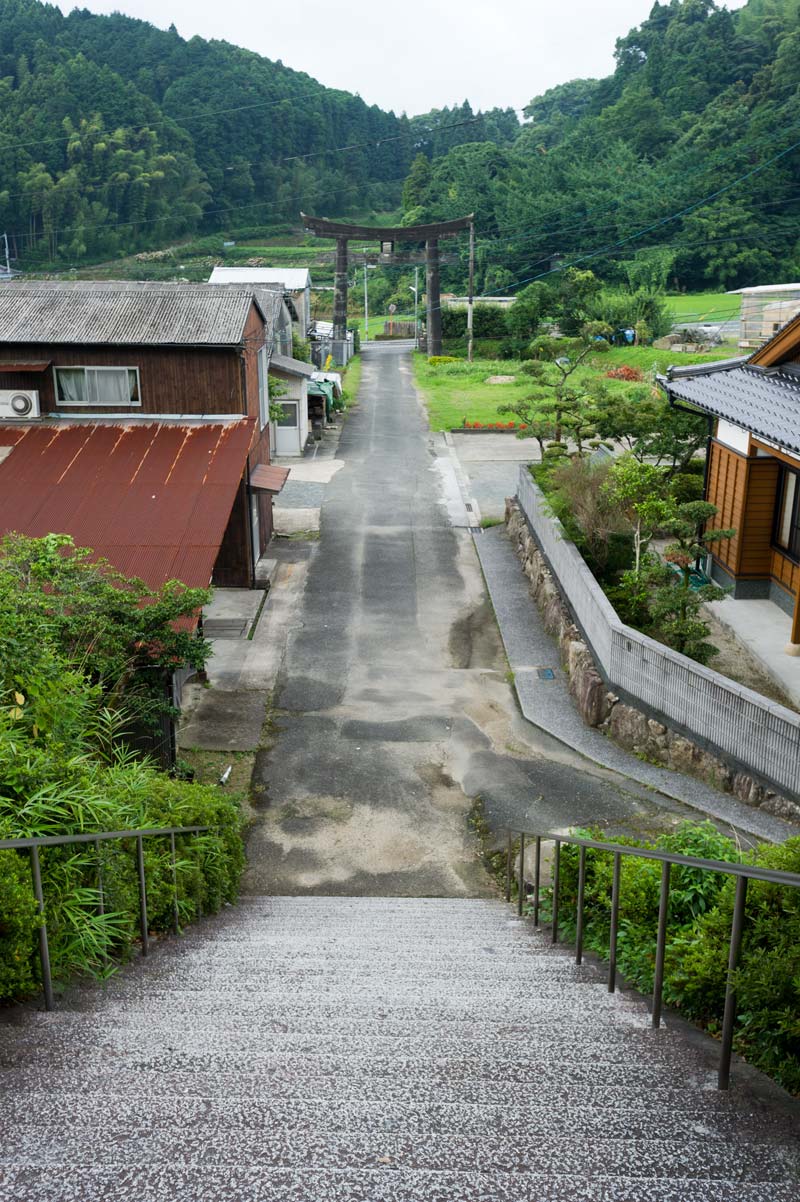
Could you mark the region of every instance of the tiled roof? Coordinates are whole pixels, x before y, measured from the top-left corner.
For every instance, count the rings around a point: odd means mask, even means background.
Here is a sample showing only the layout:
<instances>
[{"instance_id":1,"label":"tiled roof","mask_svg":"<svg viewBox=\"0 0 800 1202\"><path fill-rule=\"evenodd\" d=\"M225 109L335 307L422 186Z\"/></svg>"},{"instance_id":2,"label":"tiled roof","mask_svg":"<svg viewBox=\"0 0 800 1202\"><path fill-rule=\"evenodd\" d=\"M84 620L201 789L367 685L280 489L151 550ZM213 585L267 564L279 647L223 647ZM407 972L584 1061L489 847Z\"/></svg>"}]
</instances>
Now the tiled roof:
<instances>
[{"instance_id":1,"label":"tiled roof","mask_svg":"<svg viewBox=\"0 0 800 1202\"><path fill-rule=\"evenodd\" d=\"M660 382L672 397L688 403L712 415L730 422L786 449L800 453L800 375L784 368L766 369L750 366L715 364L713 370L707 370L712 365L704 365L705 370L661 378Z\"/></svg>"},{"instance_id":2,"label":"tiled roof","mask_svg":"<svg viewBox=\"0 0 800 1202\"><path fill-rule=\"evenodd\" d=\"M246 463L255 422L244 418L225 423L122 424L118 423L0 426L0 448L9 452L0 458L0 534L15 531L37 538L52 532L71 534L77 545L90 547L125 574L142 578L154 590L172 578L200 588L208 585Z\"/></svg>"},{"instance_id":3,"label":"tiled roof","mask_svg":"<svg viewBox=\"0 0 800 1202\"><path fill-rule=\"evenodd\" d=\"M240 346L253 299L262 308L256 289L245 285L221 288L207 285L90 281L15 281L0 285L0 343L32 343L213 346ZM263 289L264 304L270 306L263 316L271 323L275 303Z\"/></svg>"}]
</instances>

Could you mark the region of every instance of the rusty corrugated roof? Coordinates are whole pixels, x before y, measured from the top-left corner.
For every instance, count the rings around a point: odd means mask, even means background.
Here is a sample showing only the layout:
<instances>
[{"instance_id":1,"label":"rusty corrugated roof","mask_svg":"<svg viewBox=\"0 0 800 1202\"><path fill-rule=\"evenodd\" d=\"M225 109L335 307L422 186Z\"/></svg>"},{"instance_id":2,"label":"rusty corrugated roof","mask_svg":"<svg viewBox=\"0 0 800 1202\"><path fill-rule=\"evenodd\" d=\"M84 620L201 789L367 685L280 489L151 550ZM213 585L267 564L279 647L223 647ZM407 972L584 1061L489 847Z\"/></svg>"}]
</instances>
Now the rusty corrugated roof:
<instances>
[{"instance_id":1,"label":"rusty corrugated roof","mask_svg":"<svg viewBox=\"0 0 800 1202\"><path fill-rule=\"evenodd\" d=\"M245 325L254 300L269 327L274 319L275 298L264 289L196 284L99 281L18 281L0 286L0 343L155 345L207 346L239 346L243 341Z\"/></svg>"},{"instance_id":2,"label":"rusty corrugated roof","mask_svg":"<svg viewBox=\"0 0 800 1202\"><path fill-rule=\"evenodd\" d=\"M252 471L250 475L250 489L277 494L282 490L288 478L290 469L276 466L259 464Z\"/></svg>"},{"instance_id":3,"label":"rusty corrugated roof","mask_svg":"<svg viewBox=\"0 0 800 1202\"><path fill-rule=\"evenodd\" d=\"M245 467L256 419L245 418L226 423L126 425L122 423L0 426L0 534L15 531L37 538L52 532L70 534L78 546L89 546L126 575L141 577L153 589L173 578L192 586L207 587Z\"/></svg>"}]
</instances>

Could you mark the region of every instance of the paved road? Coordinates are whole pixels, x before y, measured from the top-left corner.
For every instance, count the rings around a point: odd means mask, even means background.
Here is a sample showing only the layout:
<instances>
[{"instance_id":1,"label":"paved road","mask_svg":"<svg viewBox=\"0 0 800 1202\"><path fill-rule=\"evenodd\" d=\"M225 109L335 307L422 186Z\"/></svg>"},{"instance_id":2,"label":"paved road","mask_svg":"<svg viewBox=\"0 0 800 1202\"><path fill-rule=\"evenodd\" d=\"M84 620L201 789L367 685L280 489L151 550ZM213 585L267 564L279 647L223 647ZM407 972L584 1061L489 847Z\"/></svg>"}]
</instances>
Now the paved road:
<instances>
[{"instance_id":1,"label":"paved road","mask_svg":"<svg viewBox=\"0 0 800 1202\"><path fill-rule=\"evenodd\" d=\"M493 826L525 820L559 827L592 821L625 825L675 819L643 789L638 796L622 790L611 773L579 771L577 757L521 719L506 677L508 668L470 534L451 525L442 490L442 439L431 435L412 382L408 352L391 347L365 351L359 406L347 420L337 454L345 463L324 490L321 537L310 563L296 629L290 637L277 691L277 738L256 762L256 784L269 799L250 841L249 892L476 896L488 889L466 821L475 798L482 798Z\"/></svg>"}]
</instances>

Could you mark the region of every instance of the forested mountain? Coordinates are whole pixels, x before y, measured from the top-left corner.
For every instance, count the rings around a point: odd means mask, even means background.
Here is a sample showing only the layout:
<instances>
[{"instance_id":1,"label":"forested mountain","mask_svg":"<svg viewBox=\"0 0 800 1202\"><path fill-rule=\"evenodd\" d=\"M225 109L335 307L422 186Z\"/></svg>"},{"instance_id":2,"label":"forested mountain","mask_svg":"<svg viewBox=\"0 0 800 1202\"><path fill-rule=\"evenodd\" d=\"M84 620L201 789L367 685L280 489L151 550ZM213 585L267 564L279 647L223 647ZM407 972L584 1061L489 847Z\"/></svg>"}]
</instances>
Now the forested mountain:
<instances>
[{"instance_id":1,"label":"forested mountain","mask_svg":"<svg viewBox=\"0 0 800 1202\"><path fill-rule=\"evenodd\" d=\"M0 233L8 230L13 252L29 265L38 261L77 262L157 245L196 229L269 224L296 217L299 209L342 214L354 208L380 209L397 206L403 178L417 148L440 154L461 141L507 136L518 124L514 113L485 118L456 108L432 114L430 121L394 116L348 93L324 87L305 74L224 42L180 38L174 28L165 31L119 14L100 16L78 9L65 17L58 8L31 0L0 0Z\"/></svg>"},{"instance_id":2,"label":"forested mountain","mask_svg":"<svg viewBox=\"0 0 800 1202\"><path fill-rule=\"evenodd\" d=\"M80 263L161 245L194 231L265 226L296 218L299 209L333 214L393 208L402 200L405 222L477 213L479 286L486 291L514 289L551 269L555 255L611 278L642 271L685 287L727 287L800 275L800 0L753 0L733 14L710 0L656 2L646 22L617 41L615 72L606 79L569 81L531 100L522 125L511 108L475 114L468 103L411 118L382 111L349 93L323 87L309 76L225 42L189 39L121 15L99 16L78 9L68 15L37 0L0 0L0 235L5 230L22 265ZM449 268L451 285L463 287L463 272Z\"/></svg>"},{"instance_id":3,"label":"forested mountain","mask_svg":"<svg viewBox=\"0 0 800 1202\"><path fill-rule=\"evenodd\" d=\"M416 160L404 189L405 221L453 217L472 210L477 213L479 282L486 291L511 289L550 272L555 255L612 279L634 272L655 274L683 288L731 287L800 277L800 0L753 0L735 13L719 7L711 0L672 0L654 5L647 20L616 43L616 72L604 80L573 80L532 99L518 137L458 146L430 164Z\"/></svg>"}]
</instances>

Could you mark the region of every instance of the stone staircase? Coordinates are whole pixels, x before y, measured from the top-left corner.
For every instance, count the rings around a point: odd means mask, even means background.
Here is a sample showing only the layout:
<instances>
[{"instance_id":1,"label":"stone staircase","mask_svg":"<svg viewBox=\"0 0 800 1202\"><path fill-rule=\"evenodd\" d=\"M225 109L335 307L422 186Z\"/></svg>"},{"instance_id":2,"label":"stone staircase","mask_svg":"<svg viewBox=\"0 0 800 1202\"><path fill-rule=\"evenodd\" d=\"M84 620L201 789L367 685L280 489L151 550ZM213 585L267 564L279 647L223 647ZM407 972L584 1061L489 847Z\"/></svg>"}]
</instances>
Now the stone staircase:
<instances>
[{"instance_id":1,"label":"stone staircase","mask_svg":"<svg viewBox=\"0 0 800 1202\"><path fill-rule=\"evenodd\" d=\"M156 946L149 962L133 964L106 986L79 988L52 1013L17 1011L0 1028L0 1198L5 1202L452 1202L794 1202L800 1197L797 1140L789 1106L737 1086L726 1096L715 1091L714 1049L674 1028L652 1032L644 1003L629 994L609 995L598 969L580 967L499 901L252 896L184 937Z\"/></svg>"}]
</instances>

